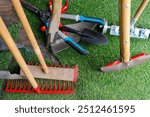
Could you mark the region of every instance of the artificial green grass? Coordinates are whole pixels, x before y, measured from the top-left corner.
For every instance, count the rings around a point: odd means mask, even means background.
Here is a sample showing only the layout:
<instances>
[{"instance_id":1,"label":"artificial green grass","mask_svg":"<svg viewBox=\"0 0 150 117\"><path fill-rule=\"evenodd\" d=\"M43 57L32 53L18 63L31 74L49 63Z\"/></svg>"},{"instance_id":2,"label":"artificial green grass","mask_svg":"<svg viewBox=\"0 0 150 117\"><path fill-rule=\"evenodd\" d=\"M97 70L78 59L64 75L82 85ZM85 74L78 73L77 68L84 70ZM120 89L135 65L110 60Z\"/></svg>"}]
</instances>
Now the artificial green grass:
<instances>
[{"instance_id":1,"label":"artificial green grass","mask_svg":"<svg viewBox=\"0 0 150 117\"><path fill-rule=\"evenodd\" d=\"M120 50L119 49L119 37L111 36L107 33L106 35L109 40L109 45L100 46L92 45L81 42L80 43L83 47L90 51L91 55L87 56L80 55L76 51L71 48L57 54L63 64L69 65L69 66L79 64L79 75L78 80L75 86L75 93L72 95L39 95L7 93L3 92L1 98L2 99L35 99L48 100L57 99L62 100L62 99L66 100L70 100L96 99L100 100L106 99L110 99L114 100L118 99L150 99L150 61L147 62L135 67L120 71L111 73L105 73L99 72L99 68L110 62L114 61L119 59ZM114 0L102 0L104 1L96 0L71 0L70 7L69 5L68 13L75 14L80 14L88 16L103 18L110 24L114 24L118 25L118 2ZM150 53L150 40L135 39L131 39L131 55L135 55L141 52ZM26 10L27 15L34 32L37 38L42 41L44 38L44 34L39 33L40 23L38 19L31 13ZM144 12L137 22L137 27L141 27L150 28L150 5L148 5ZM42 9L46 10L47 8L48 0L26 0L29 2ZM132 17L141 2L141 0L132 0ZM4 63L8 62L7 61L7 52L0 54L0 61L3 56L6 60L6 62L3 58ZM31 60L33 62L37 61L31 53L28 53L28 60ZM64 24L65 23L69 22L63 20ZM13 35L13 30L11 30L11 31ZM15 30L19 28L13 29Z\"/></svg>"}]
</instances>

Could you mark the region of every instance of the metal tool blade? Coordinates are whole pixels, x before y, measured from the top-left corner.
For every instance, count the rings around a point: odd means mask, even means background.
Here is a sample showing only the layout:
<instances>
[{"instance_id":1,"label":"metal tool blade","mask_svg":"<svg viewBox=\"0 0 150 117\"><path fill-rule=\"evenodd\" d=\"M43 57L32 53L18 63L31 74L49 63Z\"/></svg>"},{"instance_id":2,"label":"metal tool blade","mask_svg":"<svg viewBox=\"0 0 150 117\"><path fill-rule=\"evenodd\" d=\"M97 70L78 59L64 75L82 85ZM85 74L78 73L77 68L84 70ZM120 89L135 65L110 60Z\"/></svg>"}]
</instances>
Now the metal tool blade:
<instances>
[{"instance_id":1,"label":"metal tool blade","mask_svg":"<svg viewBox=\"0 0 150 117\"><path fill-rule=\"evenodd\" d=\"M12 74L8 71L0 71L0 79L6 79L4 80L8 79L12 79L10 80L17 79L24 79L26 78L22 76L17 74Z\"/></svg>"},{"instance_id":2,"label":"metal tool blade","mask_svg":"<svg viewBox=\"0 0 150 117\"><path fill-rule=\"evenodd\" d=\"M57 53L62 51L70 47L67 43L65 43L63 39L61 37L57 36L57 38L56 42L51 45L54 53ZM72 28L79 31L83 31L85 28L91 30L93 30L95 28L96 24L85 22L81 22L79 23L78 23L66 25L65 26ZM67 33L67 36L71 38L76 42L79 42L81 37L78 35L71 33Z\"/></svg>"},{"instance_id":3,"label":"metal tool blade","mask_svg":"<svg viewBox=\"0 0 150 117\"><path fill-rule=\"evenodd\" d=\"M79 31L72 28L71 28L64 26L61 28L65 31L76 34L81 36L81 41L91 44L104 45L108 43L108 41L106 37L101 33L91 30L87 29L83 29L85 30L82 32Z\"/></svg>"},{"instance_id":4,"label":"metal tool blade","mask_svg":"<svg viewBox=\"0 0 150 117\"><path fill-rule=\"evenodd\" d=\"M101 67L101 71L106 72L110 72L117 71L125 69L136 66L137 65L142 64L142 63L147 61L150 60L150 55L145 55L147 56L143 56L136 59L132 60L127 64L122 62L116 65L111 66L107 66Z\"/></svg>"},{"instance_id":5,"label":"metal tool blade","mask_svg":"<svg viewBox=\"0 0 150 117\"><path fill-rule=\"evenodd\" d=\"M48 19L50 19L51 14L50 13L49 11L45 12L32 5L28 3L24 0L21 0L21 2L22 6L30 11L38 16L43 24L45 24L46 23Z\"/></svg>"},{"instance_id":6,"label":"metal tool blade","mask_svg":"<svg viewBox=\"0 0 150 117\"><path fill-rule=\"evenodd\" d=\"M34 6L28 3L24 0L20 0L23 7L24 7L29 10L35 14L39 15L39 14L41 10Z\"/></svg>"}]
</instances>

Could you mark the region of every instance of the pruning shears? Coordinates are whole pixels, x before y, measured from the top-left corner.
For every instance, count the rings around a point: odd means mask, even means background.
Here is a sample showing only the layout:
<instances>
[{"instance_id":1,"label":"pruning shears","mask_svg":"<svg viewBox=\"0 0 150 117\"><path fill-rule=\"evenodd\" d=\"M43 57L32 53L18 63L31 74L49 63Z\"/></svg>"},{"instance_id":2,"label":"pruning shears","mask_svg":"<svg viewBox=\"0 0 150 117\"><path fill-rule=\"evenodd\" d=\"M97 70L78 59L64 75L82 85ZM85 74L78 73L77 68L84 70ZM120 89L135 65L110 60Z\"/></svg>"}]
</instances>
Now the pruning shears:
<instances>
[{"instance_id":1,"label":"pruning shears","mask_svg":"<svg viewBox=\"0 0 150 117\"><path fill-rule=\"evenodd\" d=\"M66 12L68 8L69 4L68 0L66 0L66 2L64 6L63 6L61 10L61 14L67 13ZM48 21L45 23L46 24L41 27L41 31L44 32L48 29L49 25L49 21ZM50 14L48 11L49 15L52 14L52 9L53 1L51 0L49 2L49 6ZM61 22L60 21L59 28L63 28L61 27L63 26ZM62 30L63 33L66 34L66 32Z\"/></svg>"},{"instance_id":2,"label":"pruning shears","mask_svg":"<svg viewBox=\"0 0 150 117\"><path fill-rule=\"evenodd\" d=\"M49 22L51 19L51 14L50 12L51 10L47 12L43 12L43 11L30 4L23 0L21 0L21 3L23 6L24 7L32 12L38 16L44 26L41 27L41 31L46 31L47 34L47 30L49 27ZM61 33L61 30L58 34L62 39L63 37L63 40L77 51L82 54L87 55L85 54L89 54L89 52L83 48L72 39L68 37L63 33ZM68 0L67 1L67 2L63 8L62 9L62 13L65 13L68 7ZM60 23L59 26L60 29L62 27L62 23ZM53 2L49 3L52 4L52 3Z\"/></svg>"},{"instance_id":3,"label":"pruning shears","mask_svg":"<svg viewBox=\"0 0 150 117\"><path fill-rule=\"evenodd\" d=\"M48 11L43 11L32 5L23 0L21 0L21 3L23 6L24 7L33 13L37 15L41 22L43 26L41 27L41 31L44 31L42 32L46 31L46 27L49 27L49 22L51 18L51 13ZM63 24L60 24L60 28L62 25Z\"/></svg>"},{"instance_id":4,"label":"pruning shears","mask_svg":"<svg viewBox=\"0 0 150 117\"><path fill-rule=\"evenodd\" d=\"M69 5L69 1L67 0L66 1L66 2L64 6L62 7L61 12L62 14L66 13L67 10ZM51 0L49 2L49 6L50 10L49 8L51 14L52 12L53 1Z\"/></svg>"}]
</instances>

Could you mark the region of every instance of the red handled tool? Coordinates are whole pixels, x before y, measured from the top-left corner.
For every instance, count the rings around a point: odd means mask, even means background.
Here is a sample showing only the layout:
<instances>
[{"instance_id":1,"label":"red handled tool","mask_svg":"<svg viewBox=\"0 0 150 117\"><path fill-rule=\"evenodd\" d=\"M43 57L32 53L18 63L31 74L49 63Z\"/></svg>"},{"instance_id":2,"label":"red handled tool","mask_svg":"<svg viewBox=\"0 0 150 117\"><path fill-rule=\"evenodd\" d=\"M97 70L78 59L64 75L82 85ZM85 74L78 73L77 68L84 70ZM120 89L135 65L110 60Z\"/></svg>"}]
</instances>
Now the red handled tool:
<instances>
[{"instance_id":1,"label":"red handled tool","mask_svg":"<svg viewBox=\"0 0 150 117\"><path fill-rule=\"evenodd\" d=\"M64 6L63 6L61 10L61 14L67 13L66 12L69 6L69 2L70 1L66 0L66 2ZM52 10L53 2L54 1L50 0L49 3L50 12L52 13Z\"/></svg>"},{"instance_id":2,"label":"red handled tool","mask_svg":"<svg viewBox=\"0 0 150 117\"><path fill-rule=\"evenodd\" d=\"M50 11L46 12L44 12L40 10L34 6L30 4L23 0L21 0L22 5L27 9L34 13L39 17L41 21L44 25L41 29L41 30L46 32L46 34L48 37L46 41L46 46L52 46L51 50L49 47L49 51L51 51L51 53L54 57L53 51L55 54L56 50L63 50L63 48L70 47L70 46L72 47L79 52L79 53L85 55L90 53L87 51L78 44L72 39L70 38L65 38L68 36L61 36L64 34L62 34L58 36L62 38L58 40L58 37L57 40L56 38L57 42L52 40L51 39L54 39L55 35L55 31L56 33L57 29L54 25L54 23L51 23L50 25L50 18L51 20L51 21L55 22L55 26L56 25L58 24L56 20L60 18L57 18L53 19L53 15L55 16L59 13L57 13L54 15L53 13L51 14L50 15ZM61 11L63 8L63 13L66 12L66 11L68 7L68 2L66 7L64 7L60 6L60 15L62 11ZM61 22L60 24L59 22L59 28L63 27L62 26ZM67 46L61 46L63 45L65 44L63 43L67 43ZM64 29L61 29L61 31L61 32L66 33L65 31L62 31ZM59 61L56 56L55 55L55 59L58 61ZM50 27L49 31L48 32L49 25ZM52 38L50 39L49 39L50 37ZM60 1L55 1L58 2ZM49 33L50 31L51 33ZM53 31L54 33L52 33ZM63 37L63 41L62 39ZM55 48L57 49L54 49Z\"/></svg>"},{"instance_id":3,"label":"red handled tool","mask_svg":"<svg viewBox=\"0 0 150 117\"><path fill-rule=\"evenodd\" d=\"M150 60L150 55L143 53L137 55L132 57L130 57L130 23L131 7L131 0L119 0L119 6L120 4L119 9L120 7L119 11L120 17L119 16L120 24L120 54L121 60L116 61L112 63L108 64L103 67L101 67L101 71L106 72L111 72L120 70L129 68L137 65L142 64L142 63L147 61Z\"/></svg>"},{"instance_id":4,"label":"red handled tool","mask_svg":"<svg viewBox=\"0 0 150 117\"><path fill-rule=\"evenodd\" d=\"M49 23L51 16L51 12L47 11L43 11L32 5L23 0L21 0L21 2L22 6L29 10L33 13L37 15L41 21L43 26L42 26L40 30L43 32L44 32L48 29L46 28L49 27ZM65 13L66 12L68 7L68 2L66 7L66 5L62 8L62 12ZM59 28L63 27L62 26L62 23L60 23Z\"/></svg>"},{"instance_id":5,"label":"red handled tool","mask_svg":"<svg viewBox=\"0 0 150 117\"><path fill-rule=\"evenodd\" d=\"M66 0L66 2L64 6L63 6L61 10L61 14L67 13L66 12L69 6L69 2L70 1ZM53 1L51 0L49 2L49 8L51 15L52 13L52 11ZM44 32L46 31L49 24L48 25L48 21L47 24L41 27L41 31ZM61 27L63 26L61 22L60 21L59 28L63 28ZM63 30L62 32L66 34L65 30L64 32Z\"/></svg>"}]
</instances>

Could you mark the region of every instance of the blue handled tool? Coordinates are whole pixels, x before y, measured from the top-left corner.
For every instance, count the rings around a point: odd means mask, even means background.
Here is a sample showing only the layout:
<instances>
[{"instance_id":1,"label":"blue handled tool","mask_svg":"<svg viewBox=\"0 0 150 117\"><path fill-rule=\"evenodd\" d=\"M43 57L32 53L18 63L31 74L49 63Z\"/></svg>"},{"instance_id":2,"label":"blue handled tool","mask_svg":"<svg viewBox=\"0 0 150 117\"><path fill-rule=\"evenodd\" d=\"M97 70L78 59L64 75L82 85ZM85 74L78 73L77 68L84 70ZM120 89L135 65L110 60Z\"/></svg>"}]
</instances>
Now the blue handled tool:
<instances>
[{"instance_id":1,"label":"blue handled tool","mask_svg":"<svg viewBox=\"0 0 150 117\"><path fill-rule=\"evenodd\" d=\"M83 48L78 44L71 38L70 38L60 31L58 31L58 35L62 38L63 38L66 43L68 44L78 52L81 54L85 55L89 54L89 51L88 51Z\"/></svg>"},{"instance_id":2,"label":"blue handled tool","mask_svg":"<svg viewBox=\"0 0 150 117\"><path fill-rule=\"evenodd\" d=\"M96 23L102 25L103 26L107 23L102 19L98 18L88 17L80 15L76 15L66 14L61 14L61 18L66 19L74 20L78 22L78 21L83 22L83 21L88 22Z\"/></svg>"},{"instance_id":3,"label":"blue handled tool","mask_svg":"<svg viewBox=\"0 0 150 117\"><path fill-rule=\"evenodd\" d=\"M59 36L64 39L64 41L68 44L78 52L81 54L85 55L89 54L89 52L83 48L78 44L71 38L70 38L63 33L59 30L58 33ZM49 23L47 21L46 25L47 29L49 27Z\"/></svg>"},{"instance_id":4,"label":"blue handled tool","mask_svg":"<svg viewBox=\"0 0 150 117\"><path fill-rule=\"evenodd\" d=\"M69 38L64 34L60 31L59 32L61 33L57 34L62 38L60 39L59 37L56 42L50 45L51 46L52 46L50 51L53 51L54 53L64 50L64 49L69 47L69 45L75 49L80 53L86 55L84 54L89 54L89 52L88 51L84 49L78 44L76 42L80 41L79 40L75 38L75 42L73 39ZM28 3L24 0L21 0L21 2L23 6L24 7L32 12L38 16L44 26L43 32L44 31L45 31L47 35L47 28L48 30L50 23L49 25L49 21L51 17L51 16L50 12L44 12L36 7ZM93 24L85 24L85 26L82 24L80 24L84 27L88 27L90 26L92 30L93 27ZM78 23L76 27L79 27L79 25ZM47 41L46 44L48 43ZM63 38L63 40L61 39Z\"/></svg>"}]
</instances>

